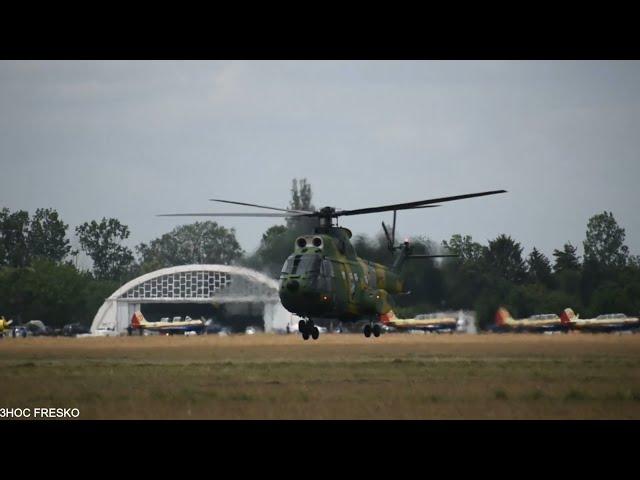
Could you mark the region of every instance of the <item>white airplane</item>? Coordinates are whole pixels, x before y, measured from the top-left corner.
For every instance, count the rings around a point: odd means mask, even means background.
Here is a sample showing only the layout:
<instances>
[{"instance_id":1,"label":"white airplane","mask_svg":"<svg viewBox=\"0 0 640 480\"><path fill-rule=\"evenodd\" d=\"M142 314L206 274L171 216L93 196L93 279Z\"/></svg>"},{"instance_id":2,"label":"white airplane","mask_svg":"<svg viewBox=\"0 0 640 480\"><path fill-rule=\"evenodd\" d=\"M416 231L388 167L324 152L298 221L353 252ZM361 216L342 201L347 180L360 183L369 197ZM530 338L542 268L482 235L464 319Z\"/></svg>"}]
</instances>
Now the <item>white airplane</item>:
<instances>
[{"instance_id":1,"label":"white airplane","mask_svg":"<svg viewBox=\"0 0 640 480\"><path fill-rule=\"evenodd\" d=\"M141 336L145 331L162 333L171 335L174 334L184 334L192 331L199 335L205 331L207 324L203 319L192 319L186 316L184 320L180 317L175 317L171 320L163 320L155 322L151 322L147 321L141 312L137 311L132 315L131 323L128 329L130 336L136 329Z\"/></svg>"},{"instance_id":2,"label":"white airplane","mask_svg":"<svg viewBox=\"0 0 640 480\"><path fill-rule=\"evenodd\" d=\"M562 322L571 329L589 332L599 332L628 331L635 330L640 328L640 318L636 317L628 317L622 313L606 314L600 315L596 318L582 319L570 308L566 308L561 315Z\"/></svg>"}]
</instances>

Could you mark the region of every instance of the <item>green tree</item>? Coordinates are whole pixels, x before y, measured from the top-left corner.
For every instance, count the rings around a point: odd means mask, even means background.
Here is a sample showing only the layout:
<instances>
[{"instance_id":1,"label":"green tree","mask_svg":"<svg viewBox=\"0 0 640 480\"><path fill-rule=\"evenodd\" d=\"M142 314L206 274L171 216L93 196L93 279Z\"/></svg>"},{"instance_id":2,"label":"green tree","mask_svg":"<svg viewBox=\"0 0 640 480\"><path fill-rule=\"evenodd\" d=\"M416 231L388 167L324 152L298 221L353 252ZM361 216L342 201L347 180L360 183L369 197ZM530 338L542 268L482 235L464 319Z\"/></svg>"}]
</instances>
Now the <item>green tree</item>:
<instances>
[{"instance_id":1,"label":"green tree","mask_svg":"<svg viewBox=\"0 0 640 480\"><path fill-rule=\"evenodd\" d=\"M299 182L295 177L292 181L291 196L291 200L289 205L289 209L296 210L313 211L314 209L312 202L312 189L306 178L302 178Z\"/></svg>"},{"instance_id":2,"label":"green tree","mask_svg":"<svg viewBox=\"0 0 640 480\"><path fill-rule=\"evenodd\" d=\"M604 279L593 292L589 300L588 309L583 312L584 316L592 316L604 313L627 313L636 317L640 311L640 280L620 282L620 279Z\"/></svg>"},{"instance_id":3,"label":"green tree","mask_svg":"<svg viewBox=\"0 0 640 480\"><path fill-rule=\"evenodd\" d=\"M69 253L71 249L66 233L68 226L60 219L56 210L39 208L35 213L31 220L27 238L27 242L30 256L49 259L55 262L62 262Z\"/></svg>"},{"instance_id":4,"label":"green tree","mask_svg":"<svg viewBox=\"0 0 640 480\"><path fill-rule=\"evenodd\" d=\"M626 265L629 255L629 248L624 244L625 236L625 229L618 225L612 213L607 211L593 216L589 219L587 227L586 238L584 242L585 262L592 262L597 264L604 268L620 268Z\"/></svg>"},{"instance_id":5,"label":"green tree","mask_svg":"<svg viewBox=\"0 0 640 480\"><path fill-rule=\"evenodd\" d=\"M563 250L554 249L553 256L555 257L554 270L555 272L580 270L580 264L579 257L577 254L577 248L570 243L566 243L563 248Z\"/></svg>"},{"instance_id":6,"label":"green tree","mask_svg":"<svg viewBox=\"0 0 640 480\"><path fill-rule=\"evenodd\" d=\"M28 212L22 210L12 213L4 207L0 213L0 237L2 246L0 250L2 265L7 265L17 267L22 267L28 265L30 261L28 242L29 220L29 216Z\"/></svg>"},{"instance_id":7,"label":"green tree","mask_svg":"<svg viewBox=\"0 0 640 480\"><path fill-rule=\"evenodd\" d=\"M457 255L459 257L443 259L442 267L446 289L446 304L451 308L473 308L477 298L485 291L490 281L488 277L488 270L485 264L485 259L487 247L473 241L472 237L454 234L449 241L443 241L442 246L446 253Z\"/></svg>"},{"instance_id":8,"label":"green tree","mask_svg":"<svg viewBox=\"0 0 640 480\"><path fill-rule=\"evenodd\" d=\"M527 260L528 274L529 280L534 283L539 283L548 287L552 287L552 271L550 262L548 258L534 247Z\"/></svg>"},{"instance_id":9,"label":"green tree","mask_svg":"<svg viewBox=\"0 0 640 480\"><path fill-rule=\"evenodd\" d=\"M442 243L443 248L450 254L458 255L459 260L464 263L476 263L480 261L485 254L487 248L476 242L474 242L471 236L467 235L463 237L459 234L454 234L449 241L444 240Z\"/></svg>"},{"instance_id":10,"label":"green tree","mask_svg":"<svg viewBox=\"0 0 640 480\"><path fill-rule=\"evenodd\" d=\"M274 225L267 230L262 236L261 243L263 245L267 245L273 241L273 240L287 231L286 227L282 225Z\"/></svg>"},{"instance_id":11,"label":"green tree","mask_svg":"<svg viewBox=\"0 0 640 480\"><path fill-rule=\"evenodd\" d=\"M34 319L42 320L49 326L60 328L67 323L80 322L88 326L100 305L108 295L116 289L115 285L109 285L109 289L103 291L99 301L87 302L87 289L90 284L98 282L79 272L72 265L56 263L48 259L35 258L30 267L17 268L7 267L0 269L0 305L2 305L4 315L13 319L17 323Z\"/></svg>"},{"instance_id":12,"label":"green tree","mask_svg":"<svg viewBox=\"0 0 640 480\"><path fill-rule=\"evenodd\" d=\"M488 248L485 252L485 258L487 266L493 274L504 278L514 283L521 283L526 276L526 271L525 264L522 258L522 249L521 245L509 236L503 234L490 242Z\"/></svg>"},{"instance_id":13,"label":"green tree","mask_svg":"<svg viewBox=\"0 0 640 480\"><path fill-rule=\"evenodd\" d=\"M170 232L146 244L142 243L136 247L141 259L143 271L148 271L171 266L193 264L231 264L242 256L243 252L236 238L234 229L228 229L211 221L205 221L176 227Z\"/></svg>"},{"instance_id":14,"label":"green tree","mask_svg":"<svg viewBox=\"0 0 640 480\"><path fill-rule=\"evenodd\" d=\"M628 261L628 265L636 269L640 269L640 255L630 255Z\"/></svg>"},{"instance_id":15,"label":"green tree","mask_svg":"<svg viewBox=\"0 0 640 480\"><path fill-rule=\"evenodd\" d=\"M121 279L132 266L134 258L131 250L120 243L129 237L130 233L128 227L122 224L116 219L112 218L108 219L104 218L99 223L95 221L86 222L76 228L81 248L93 261L93 272L96 278L102 280L114 280Z\"/></svg>"},{"instance_id":16,"label":"green tree","mask_svg":"<svg viewBox=\"0 0 640 480\"><path fill-rule=\"evenodd\" d=\"M312 203L312 188L305 178L298 181L295 177L292 181L291 196L291 200L288 208L291 210L316 211ZM299 218L293 217L286 219L287 227L295 231L299 234L312 232L317 222L316 218L302 217Z\"/></svg>"},{"instance_id":17,"label":"green tree","mask_svg":"<svg viewBox=\"0 0 640 480\"><path fill-rule=\"evenodd\" d=\"M576 298L561 292L557 292L549 289L540 283L528 284L512 286L507 294L502 297L503 305L507 307L512 315L517 318L521 318L528 317L534 314L549 313L555 313L557 314L567 307L580 308L580 304Z\"/></svg>"},{"instance_id":18,"label":"green tree","mask_svg":"<svg viewBox=\"0 0 640 480\"><path fill-rule=\"evenodd\" d=\"M0 267L8 264L8 243L5 239L5 223L10 211L5 207L0 210Z\"/></svg>"}]
</instances>

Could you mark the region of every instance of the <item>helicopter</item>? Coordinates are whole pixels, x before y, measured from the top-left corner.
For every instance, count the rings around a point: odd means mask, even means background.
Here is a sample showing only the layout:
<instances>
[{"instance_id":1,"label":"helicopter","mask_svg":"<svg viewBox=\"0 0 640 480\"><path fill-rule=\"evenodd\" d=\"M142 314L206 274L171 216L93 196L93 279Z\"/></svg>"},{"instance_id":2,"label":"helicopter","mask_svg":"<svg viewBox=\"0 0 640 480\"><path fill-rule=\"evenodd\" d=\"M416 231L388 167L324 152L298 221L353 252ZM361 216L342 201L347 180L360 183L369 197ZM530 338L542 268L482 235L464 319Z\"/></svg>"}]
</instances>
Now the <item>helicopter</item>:
<instances>
[{"instance_id":1,"label":"helicopter","mask_svg":"<svg viewBox=\"0 0 640 480\"><path fill-rule=\"evenodd\" d=\"M192 213L162 214L157 216L259 217L316 218L318 222L312 233L301 235L294 241L294 250L284 263L279 280L279 294L282 305L290 312L302 318L297 326L304 340L319 338L319 330L313 319L330 318L346 322L367 321L363 329L365 337L380 337L382 330L380 318L393 310L393 295L407 294L400 273L402 265L409 259L423 259L443 257L454 257L458 255L436 255L416 254L408 239L397 245L395 239L397 211L438 207L440 203L483 196L506 193L506 189L482 192L437 198L411 202L348 210L338 209L328 206L316 211L285 209L256 204L219 199L209 199L210 201L273 210L269 213ZM355 249L351 242L352 233L349 229L338 225L338 217L377 213L393 211L393 222L391 230L382 222L389 249L394 255L393 264L387 266L358 257Z\"/></svg>"}]
</instances>

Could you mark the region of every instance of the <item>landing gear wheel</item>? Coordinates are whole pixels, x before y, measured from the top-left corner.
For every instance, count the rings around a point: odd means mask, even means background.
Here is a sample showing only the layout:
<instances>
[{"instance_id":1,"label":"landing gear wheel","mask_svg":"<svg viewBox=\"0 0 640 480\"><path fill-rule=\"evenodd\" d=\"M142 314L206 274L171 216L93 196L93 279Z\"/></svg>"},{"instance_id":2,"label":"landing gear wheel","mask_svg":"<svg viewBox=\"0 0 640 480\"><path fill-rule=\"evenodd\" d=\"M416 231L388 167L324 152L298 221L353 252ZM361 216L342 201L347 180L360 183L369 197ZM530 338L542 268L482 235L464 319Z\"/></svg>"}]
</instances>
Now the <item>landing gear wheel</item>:
<instances>
[{"instance_id":1,"label":"landing gear wheel","mask_svg":"<svg viewBox=\"0 0 640 480\"><path fill-rule=\"evenodd\" d=\"M304 332L306 329L306 324L305 320L299 320L298 324L298 328L300 332Z\"/></svg>"},{"instance_id":2,"label":"landing gear wheel","mask_svg":"<svg viewBox=\"0 0 640 480\"><path fill-rule=\"evenodd\" d=\"M308 340L309 338L309 334L307 330L305 330L307 329L303 330L302 335L303 340Z\"/></svg>"},{"instance_id":3,"label":"landing gear wheel","mask_svg":"<svg viewBox=\"0 0 640 480\"><path fill-rule=\"evenodd\" d=\"M364 328L363 331L365 337L369 338L371 335L372 331L371 326L367 324Z\"/></svg>"},{"instance_id":4,"label":"landing gear wheel","mask_svg":"<svg viewBox=\"0 0 640 480\"><path fill-rule=\"evenodd\" d=\"M377 324L372 327L372 331L375 338L379 337L381 333L381 329L380 325Z\"/></svg>"},{"instance_id":5,"label":"landing gear wheel","mask_svg":"<svg viewBox=\"0 0 640 480\"><path fill-rule=\"evenodd\" d=\"M311 335L313 339L313 340L317 340L319 336L319 332L318 328L314 326L311 330Z\"/></svg>"}]
</instances>

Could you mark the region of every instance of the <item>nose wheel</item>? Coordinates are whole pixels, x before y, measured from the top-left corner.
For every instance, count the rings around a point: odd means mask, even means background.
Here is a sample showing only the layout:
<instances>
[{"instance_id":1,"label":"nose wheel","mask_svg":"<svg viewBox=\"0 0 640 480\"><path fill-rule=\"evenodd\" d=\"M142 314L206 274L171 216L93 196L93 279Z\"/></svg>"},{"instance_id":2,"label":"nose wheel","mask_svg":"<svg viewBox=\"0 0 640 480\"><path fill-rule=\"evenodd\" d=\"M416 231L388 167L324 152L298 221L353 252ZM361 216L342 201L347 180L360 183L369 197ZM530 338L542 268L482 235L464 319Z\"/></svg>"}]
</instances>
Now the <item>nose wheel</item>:
<instances>
[{"instance_id":1,"label":"nose wheel","mask_svg":"<svg viewBox=\"0 0 640 480\"><path fill-rule=\"evenodd\" d=\"M298 326L300 331L302 335L303 340L307 340L311 337L313 340L317 340L319 337L319 330L314 324L313 320L300 320Z\"/></svg>"}]
</instances>

